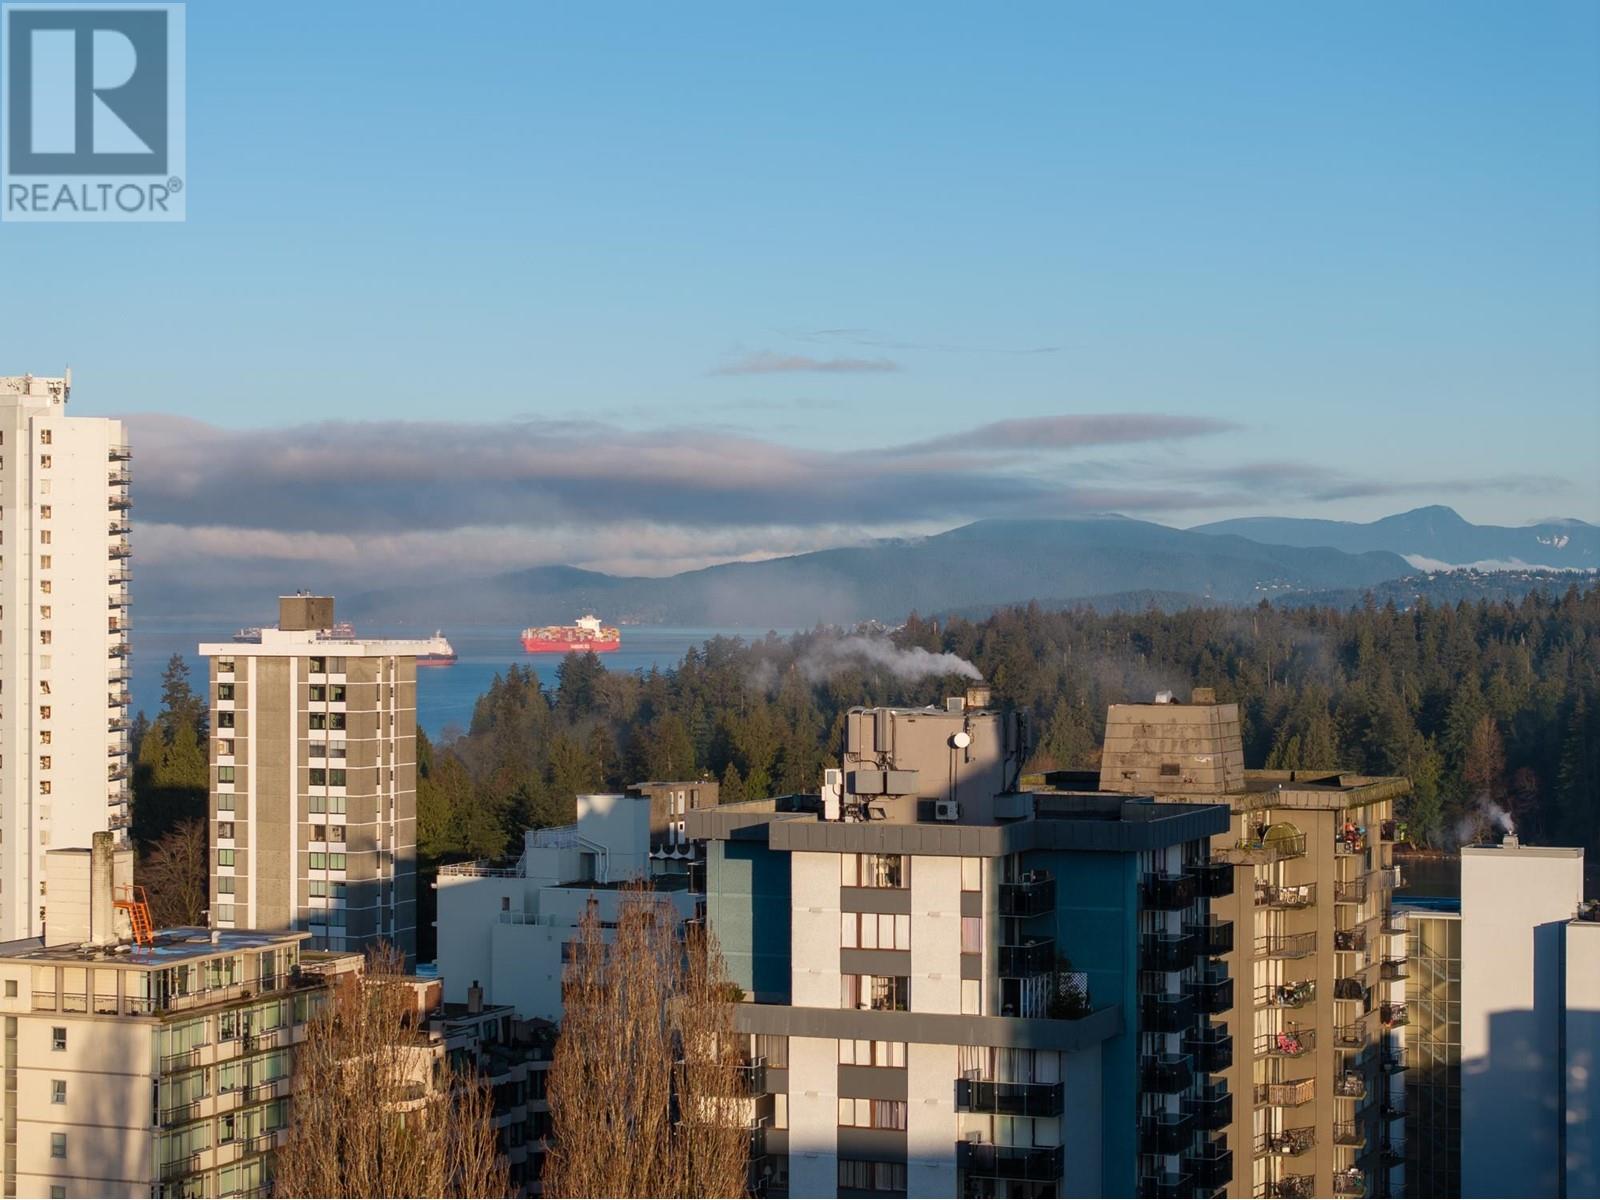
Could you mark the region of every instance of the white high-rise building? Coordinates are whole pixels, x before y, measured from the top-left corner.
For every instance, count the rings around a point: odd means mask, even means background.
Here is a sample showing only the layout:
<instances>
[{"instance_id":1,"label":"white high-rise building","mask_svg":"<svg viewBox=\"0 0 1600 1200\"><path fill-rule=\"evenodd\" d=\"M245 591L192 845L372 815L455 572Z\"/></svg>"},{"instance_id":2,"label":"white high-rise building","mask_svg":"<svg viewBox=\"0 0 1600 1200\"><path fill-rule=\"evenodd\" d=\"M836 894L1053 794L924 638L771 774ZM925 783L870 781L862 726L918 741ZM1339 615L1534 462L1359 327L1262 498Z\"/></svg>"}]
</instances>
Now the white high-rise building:
<instances>
[{"instance_id":1,"label":"white high-rise building","mask_svg":"<svg viewBox=\"0 0 1600 1200\"><path fill-rule=\"evenodd\" d=\"M40 935L45 901L45 856L51 847L89 847L94 832L113 830L124 841L129 820L128 671L128 454L124 425L117 420L67 416L70 373L64 378L0 377L0 941Z\"/></svg>"}]
</instances>

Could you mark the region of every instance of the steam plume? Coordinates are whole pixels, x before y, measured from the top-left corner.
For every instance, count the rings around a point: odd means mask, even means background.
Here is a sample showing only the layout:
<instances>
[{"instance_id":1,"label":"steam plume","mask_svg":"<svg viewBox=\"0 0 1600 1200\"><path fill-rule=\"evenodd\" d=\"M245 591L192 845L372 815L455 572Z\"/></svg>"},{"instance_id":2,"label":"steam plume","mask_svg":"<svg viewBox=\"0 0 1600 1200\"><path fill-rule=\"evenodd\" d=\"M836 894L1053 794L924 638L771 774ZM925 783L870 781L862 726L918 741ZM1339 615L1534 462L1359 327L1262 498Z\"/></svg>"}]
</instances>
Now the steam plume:
<instances>
[{"instance_id":1,"label":"steam plume","mask_svg":"<svg viewBox=\"0 0 1600 1200\"><path fill-rule=\"evenodd\" d=\"M886 639L861 635L823 641L810 648L795 665L802 675L813 683L828 678L843 670L864 665L880 668L902 680L913 681L925 678L954 675L977 681L982 679L981 673L968 661L952 653L935 653L919 647L901 649Z\"/></svg>"}]
</instances>

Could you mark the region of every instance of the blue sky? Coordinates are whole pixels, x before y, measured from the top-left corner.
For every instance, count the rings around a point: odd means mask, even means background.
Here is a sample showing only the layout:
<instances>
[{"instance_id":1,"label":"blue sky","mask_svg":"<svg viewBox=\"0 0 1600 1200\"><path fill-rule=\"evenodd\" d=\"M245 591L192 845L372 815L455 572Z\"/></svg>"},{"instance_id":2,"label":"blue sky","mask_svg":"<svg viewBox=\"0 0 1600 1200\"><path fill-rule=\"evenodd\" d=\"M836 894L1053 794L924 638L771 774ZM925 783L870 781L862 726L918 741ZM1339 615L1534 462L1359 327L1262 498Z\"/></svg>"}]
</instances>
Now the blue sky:
<instances>
[{"instance_id":1,"label":"blue sky","mask_svg":"<svg viewBox=\"0 0 1600 1200\"><path fill-rule=\"evenodd\" d=\"M75 372L78 412L158 414L136 425L160 470L207 445L267 469L311 443L356 456L387 446L366 468L419 469L391 440L438 445L426 482L456 495L482 441L527 447L521 469L598 445L588 482L608 503L586 512L581 485L432 523L430 535L480 547L460 563L572 561L644 571L958 523L967 516L1116 509L1181 525L1263 511L1363 519L1434 501L1488 523L1600 512L1600 8L1591 3L855 5L245 4L200 0L188 12L189 221L184 225L0 225L0 371ZM695 445L818 482L943 438L912 482L983 480L922 512L902 495L869 512L769 511L730 484L693 513L658 513L650 494L678 477L630 470ZM336 535L341 520L257 510L200 527L213 498L196 482L148 532L150 552L294 556L297 534ZM1142 433L1082 439L1055 419L1133 415ZM966 431L1008 419L1032 424L979 456L961 450ZM362 501L330 480L330 513Z\"/></svg>"}]
</instances>

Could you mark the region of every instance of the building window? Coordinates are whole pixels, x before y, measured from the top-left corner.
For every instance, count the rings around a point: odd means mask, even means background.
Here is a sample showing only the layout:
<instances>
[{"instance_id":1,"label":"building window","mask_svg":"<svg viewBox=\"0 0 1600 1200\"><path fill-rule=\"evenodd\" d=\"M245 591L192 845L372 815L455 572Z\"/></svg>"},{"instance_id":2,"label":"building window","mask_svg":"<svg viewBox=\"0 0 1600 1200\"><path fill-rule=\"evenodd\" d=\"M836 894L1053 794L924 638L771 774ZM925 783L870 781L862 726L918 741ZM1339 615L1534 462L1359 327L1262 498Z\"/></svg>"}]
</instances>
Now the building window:
<instances>
[{"instance_id":1,"label":"building window","mask_svg":"<svg viewBox=\"0 0 1600 1200\"><path fill-rule=\"evenodd\" d=\"M841 914L841 944L843 948L878 950L910 950L910 914L885 914L846 912Z\"/></svg>"},{"instance_id":2,"label":"building window","mask_svg":"<svg viewBox=\"0 0 1600 1200\"><path fill-rule=\"evenodd\" d=\"M52 539L51 534L51 530L47 529L40 530L40 543L46 545L51 544Z\"/></svg>"},{"instance_id":3,"label":"building window","mask_svg":"<svg viewBox=\"0 0 1600 1200\"><path fill-rule=\"evenodd\" d=\"M1179 763L1173 762L1161 762L1159 769L1159 775L1162 777L1178 777L1181 773L1181 768Z\"/></svg>"},{"instance_id":4,"label":"building window","mask_svg":"<svg viewBox=\"0 0 1600 1200\"><path fill-rule=\"evenodd\" d=\"M39 761L40 770L47 770L51 769L52 760L52 756L48 755L41 755Z\"/></svg>"},{"instance_id":5,"label":"building window","mask_svg":"<svg viewBox=\"0 0 1600 1200\"><path fill-rule=\"evenodd\" d=\"M5 982L5 996L8 998L16 998L18 995L18 981L15 979L7 979Z\"/></svg>"},{"instance_id":6,"label":"building window","mask_svg":"<svg viewBox=\"0 0 1600 1200\"><path fill-rule=\"evenodd\" d=\"M235 824L231 821L219 821L217 828L217 835L219 839L225 839L232 840L235 836Z\"/></svg>"},{"instance_id":7,"label":"building window","mask_svg":"<svg viewBox=\"0 0 1600 1200\"><path fill-rule=\"evenodd\" d=\"M907 1167L905 1163L844 1159L838 1159L838 1188L858 1191L903 1192L907 1191Z\"/></svg>"},{"instance_id":8,"label":"building window","mask_svg":"<svg viewBox=\"0 0 1600 1200\"><path fill-rule=\"evenodd\" d=\"M64 1159L66 1155L67 1134L63 1132L51 1132L51 1159Z\"/></svg>"},{"instance_id":9,"label":"building window","mask_svg":"<svg viewBox=\"0 0 1600 1200\"><path fill-rule=\"evenodd\" d=\"M47 795L51 794L51 781L45 780L39 781L39 794L43 795Z\"/></svg>"},{"instance_id":10,"label":"building window","mask_svg":"<svg viewBox=\"0 0 1600 1200\"><path fill-rule=\"evenodd\" d=\"M235 782L235 773L236 767L226 765L217 767L218 775L218 783L224 783L231 784Z\"/></svg>"},{"instance_id":11,"label":"building window","mask_svg":"<svg viewBox=\"0 0 1600 1200\"><path fill-rule=\"evenodd\" d=\"M966 979L962 981L962 1014L967 1015L981 1015L981 985L979 980Z\"/></svg>"},{"instance_id":12,"label":"building window","mask_svg":"<svg viewBox=\"0 0 1600 1200\"><path fill-rule=\"evenodd\" d=\"M328 771L328 786L341 787L346 786L346 770L342 768L330 768Z\"/></svg>"},{"instance_id":13,"label":"building window","mask_svg":"<svg viewBox=\"0 0 1600 1200\"><path fill-rule=\"evenodd\" d=\"M909 1007L909 977L898 977L846 974L841 976L841 1000L843 1008L885 1011L906 1011Z\"/></svg>"},{"instance_id":14,"label":"building window","mask_svg":"<svg viewBox=\"0 0 1600 1200\"><path fill-rule=\"evenodd\" d=\"M322 674L326 673L326 659L322 657L313 657L309 659L309 673L314 674Z\"/></svg>"},{"instance_id":15,"label":"building window","mask_svg":"<svg viewBox=\"0 0 1600 1200\"><path fill-rule=\"evenodd\" d=\"M841 1097L838 1101L838 1125L843 1127L902 1130L906 1129L907 1101Z\"/></svg>"},{"instance_id":16,"label":"building window","mask_svg":"<svg viewBox=\"0 0 1600 1200\"><path fill-rule=\"evenodd\" d=\"M232 756L234 753L234 739L217 738L216 751L219 756Z\"/></svg>"},{"instance_id":17,"label":"building window","mask_svg":"<svg viewBox=\"0 0 1600 1200\"><path fill-rule=\"evenodd\" d=\"M219 673L230 674L234 673L235 669L235 660L230 658L217 659L217 669Z\"/></svg>"},{"instance_id":18,"label":"building window","mask_svg":"<svg viewBox=\"0 0 1600 1200\"><path fill-rule=\"evenodd\" d=\"M309 699L313 702L325 702L327 698L327 689L325 685L311 685L309 689ZM315 662L320 660L312 660Z\"/></svg>"},{"instance_id":19,"label":"building window","mask_svg":"<svg viewBox=\"0 0 1600 1200\"><path fill-rule=\"evenodd\" d=\"M216 807L219 812L225 811L230 812L234 811L235 807L235 796L230 793L219 793L215 798Z\"/></svg>"},{"instance_id":20,"label":"building window","mask_svg":"<svg viewBox=\"0 0 1600 1200\"><path fill-rule=\"evenodd\" d=\"M971 857L963 857L961 861L961 887L963 892L976 892L981 891L982 866L982 859Z\"/></svg>"},{"instance_id":21,"label":"building window","mask_svg":"<svg viewBox=\"0 0 1600 1200\"><path fill-rule=\"evenodd\" d=\"M311 786L326 786L327 782L327 772L325 768L309 768L309 782Z\"/></svg>"},{"instance_id":22,"label":"building window","mask_svg":"<svg viewBox=\"0 0 1600 1200\"><path fill-rule=\"evenodd\" d=\"M67 1080L55 1079L51 1081L51 1100L52 1104L64 1105L66 1102Z\"/></svg>"},{"instance_id":23,"label":"building window","mask_svg":"<svg viewBox=\"0 0 1600 1200\"><path fill-rule=\"evenodd\" d=\"M328 870L344 871L346 868L346 854L341 852L333 852L328 855Z\"/></svg>"},{"instance_id":24,"label":"building window","mask_svg":"<svg viewBox=\"0 0 1600 1200\"><path fill-rule=\"evenodd\" d=\"M883 888L903 888L909 886L909 862L906 856L877 854L841 855L841 884L848 887Z\"/></svg>"},{"instance_id":25,"label":"building window","mask_svg":"<svg viewBox=\"0 0 1600 1200\"><path fill-rule=\"evenodd\" d=\"M220 902L215 905L215 915L218 921L222 921L231 922L235 919L234 914L234 905L231 903L222 903Z\"/></svg>"},{"instance_id":26,"label":"building window","mask_svg":"<svg viewBox=\"0 0 1600 1200\"><path fill-rule=\"evenodd\" d=\"M51 719L52 708L48 705L42 705L39 709L40 720L47 720Z\"/></svg>"},{"instance_id":27,"label":"building window","mask_svg":"<svg viewBox=\"0 0 1600 1200\"><path fill-rule=\"evenodd\" d=\"M43 645L49 645L52 641L52 630L45 629L40 631L40 643Z\"/></svg>"},{"instance_id":28,"label":"building window","mask_svg":"<svg viewBox=\"0 0 1600 1200\"><path fill-rule=\"evenodd\" d=\"M341 684L330 685L328 689L328 699L330 702L341 703L346 701L346 686Z\"/></svg>"},{"instance_id":29,"label":"building window","mask_svg":"<svg viewBox=\"0 0 1600 1200\"><path fill-rule=\"evenodd\" d=\"M983 947L983 919L979 917L963 917L961 923L961 949L963 953L982 953Z\"/></svg>"},{"instance_id":30,"label":"building window","mask_svg":"<svg viewBox=\"0 0 1600 1200\"><path fill-rule=\"evenodd\" d=\"M234 694L234 685L230 683L220 683L217 688L219 701L233 701L235 697Z\"/></svg>"},{"instance_id":31,"label":"building window","mask_svg":"<svg viewBox=\"0 0 1600 1200\"><path fill-rule=\"evenodd\" d=\"M59 1185L51 1185L50 1190L50 1194L51 1200L65 1200L67 1194L65 1186Z\"/></svg>"},{"instance_id":32,"label":"building window","mask_svg":"<svg viewBox=\"0 0 1600 1200\"><path fill-rule=\"evenodd\" d=\"M840 1039L838 1043L838 1064L868 1067L904 1068L906 1064L907 1043L903 1042Z\"/></svg>"},{"instance_id":33,"label":"building window","mask_svg":"<svg viewBox=\"0 0 1600 1200\"><path fill-rule=\"evenodd\" d=\"M52 465L52 456L47 454L40 456L40 467L46 469L50 468Z\"/></svg>"},{"instance_id":34,"label":"building window","mask_svg":"<svg viewBox=\"0 0 1600 1200\"><path fill-rule=\"evenodd\" d=\"M66 1027L52 1027L52 1051L65 1051L67 1047L67 1031Z\"/></svg>"},{"instance_id":35,"label":"building window","mask_svg":"<svg viewBox=\"0 0 1600 1200\"><path fill-rule=\"evenodd\" d=\"M236 851L232 849L219 849L217 852L217 862L219 867L233 867L235 864L235 859Z\"/></svg>"},{"instance_id":36,"label":"building window","mask_svg":"<svg viewBox=\"0 0 1600 1200\"><path fill-rule=\"evenodd\" d=\"M216 713L217 724L219 728L225 728L230 729L234 728L235 720L234 722L235 714L231 711L225 711Z\"/></svg>"},{"instance_id":37,"label":"building window","mask_svg":"<svg viewBox=\"0 0 1600 1200\"><path fill-rule=\"evenodd\" d=\"M44 428L39 431L40 435L40 444L44 445L48 445L52 444L52 430Z\"/></svg>"},{"instance_id":38,"label":"building window","mask_svg":"<svg viewBox=\"0 0 1600 1200\"><path fill-rule=\"evenodd\" d=\"M39 515L41 519L50 519L52 516L52 505L41 505L39 511Z\"/></svg>"},{"instance_id":39,"label":"building window","mask_svg":"<svg viewBox=\"0 0 1600 1200\"><path fill-rule=\"evenodd\" d=\"M236 889L236 878L229 876L219 876L216 880L216 890L219 894L230 895L235 893Z\"/></svg>"}]
</instances>

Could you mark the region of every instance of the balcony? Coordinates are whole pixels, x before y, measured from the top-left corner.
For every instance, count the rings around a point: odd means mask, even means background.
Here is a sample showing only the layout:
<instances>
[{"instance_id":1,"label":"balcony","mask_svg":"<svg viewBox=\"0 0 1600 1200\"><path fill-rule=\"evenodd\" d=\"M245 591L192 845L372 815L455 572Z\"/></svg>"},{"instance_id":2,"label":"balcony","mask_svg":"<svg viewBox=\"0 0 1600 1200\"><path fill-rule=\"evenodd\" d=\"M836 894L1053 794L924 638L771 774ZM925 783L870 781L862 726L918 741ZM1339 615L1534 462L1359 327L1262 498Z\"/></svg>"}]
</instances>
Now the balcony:
<instances>
[{"instance_id":1,"label":"balcony","mask_svg":"<svg viewBox=\"0 0 1600 1200\"><path fill-rule=\"evenodd\" d=\"M1362 854L1367 850L1369 843L1367 835L1358 832L1353 831L1346 833L1339 833L1334 836L1335 856L1342 857Z\"/></svg>"},{"instance_id":2,"label":"balcony","mask_svg":"<svg viewBox=\"0 0 1600 1200\"><path fill-rule=\"evenodd\" d=\"M989 1081L977 1079L961 1078L956 1081L956 1111L1006 1116L1047 1118L1060 1116L1063 1110L1063 1088L1061 1083L1026 1083Z\"/></svg>"},{"instance_id":3,"label":"balcony","mask_svg":"<svg viewBox=\"0 0 1600 1200\"><path fill-rule=\"evenodd\" d=\"M1308 1078L1286 1083L1264 1083L1256 1084L1254 1090L1254 1100L1257 1107L1265 1106L1289 1108L1298 1107L1315 1100L1315 1078Z\"/></svg>"},{"instance_id":4,"label":"balcony","mask_svg":"<svg viewBox=\"0 0 1600 1200\"><path fill-rule=\"evenodd\" d=\"M1369 1038L1365 1020L1358 1020L1334 1027L1334 1045L1341 1049L1362 1049L1368 1044Z\"/></svg>"},{"instance_id":5,"label":"balcony","mask_svg":"<svg viewBox=\"0 0 1600 1200\"><path fill-rule=\"evenodd\" d=\"M127 511L131 506L131 501L126 493L114 493L108 499L108 511Z\"/></svg>"},{"instance_id":6,"label":"balcony","mask_svg":"<svg viewBox=\"0 0 1600 1200\"><path fill-rule=\"evenodd\" d=\"M1193 1176L1197 1189L1203 1193L1212 1194L1228 1186L1233 1180L1233 1155L1223 1138L1214 1143L1208 1143L1199 1153L1183 1156L1184 1170Z\"/></svg>"},{"instance_id":7,"label":"balcony","mask_svg":"<svg viewBox=\"0 0 1600 1200\"><path fill-rule=\"evenodd\" d=\"M1333 1139L1336 1145L1360 1148L1366 1145L1367 1140L1364 1125L1353 1122L1336 1122L1333 1127Z\"/></svg>"},{"instance_id":8,"label":"balcony","mask_svg":"<svg viewBox=\"0 0 1600 1200\"><path fill-rule=\"evenodd\" d=\"M1384 1051L1381 1057L1381 1066L1384 1071L1392 1074L1407 1071L1407 1066L1403 1047L1389 1046Z\"/></svg>"},{"instance_id":9,"label":"balcony","mask_svg":"<svg viewBox=\"0 0 1600 1200\"><path fill-rule=\"evenodd\" d=\"M1334 985L1334 999L1340 1001L1364 1001L1366 994L1366 988L1362 980L1353 977L1335 978Z\"/></svg>"},{"instance_id":10,"label":"balcony","mask_svg":"<svg viewBox=\"0 0 1600 1200\"><path fill-rule=\"evenodd\" d=\"M108 460L111 462L128 462L131 458L131 450L129 446L125 445L111 445L109 448L109 456Z\"/></svg>"},{"instance_id":11,"label":"balcony","mask_svg":"<svg viewBox=\"0 0 1600 1200\"><path fill-rule=\"evenodd\" d=\"M1139 1197L1154 1200L1183 1200L1194 1195L1195 1181L1189 1173L1180 1171L1141 1176L1137 1192Z\"/></svg>"},{"instance_id":12,"label":"balcony","mask_svg":"<svg viewBox=\"0 0 1600 1200\"><path fill-rule=\"evenodd\" d=\"M1407 961L1403 958L1384 958L1380 964L1380 978L1386 981L1396 981L1408 978L1407 968Z\"/></svg>"},{"instance_id":13,"label":"balcony","mask_svg":"<svg viewBox=\"0 0 1600 1200\"><path fill-rule=\"evenodd\" d=\"M1280 832L1276 829L1269 829L1265 837L1243 839L1234 846L1216 852L1213 860L1236 865L1247 865L1267 864L1305 856L1306 850L1306 836L1302 833Z\"/></svg>"},{"instance_id":14,"label":"balcony","mask_svg":"<svg viewBox=\"0 0 1600 1200\"><path fill-rule=\"evenodd\" d=\"M1275 909L1301 909L1314 906L1316 897L1316 885L1312 883L1293 885L1275 885L1257 882L1254 891L1254 906Z\"/></svg>"},{"instance_id":15,"label":"balcony","mask_svg":"<svg viewBox=\"0 0 1600 1200\"><path fill-rule=\"evenodd\" d=\"M1367 947L1366 929L1362 928L1352 929L1336 930L1334 934L1334 942L1335 950L1339 952L1364 952Z\"/></svg>"},{"instance_id":16,"label":"balcony","mask_svg":"<svg viewBox=\"0 0 1600 1200\"><path fill-rule=\"evenodd\" d=\"M1316 932L1268 935L1256 939L1256 956L1280 960L1286 960L1304 958L1314 953L1316 949Z\"/></svg>"},{"instance_id":17,"label":"balcony","mask_svg":"<svg viewBox=\"0 0 1600 1200\"><path fill-rule=\"evenodd\" d=\"M1309 1200L1316 1195L1314 1176L1309 1174L1282 1175L1277 1181L1268 1181L1257 1188L1256 1195L1271 1200Z\"/></svg>"},{"instance_id":18,"label":"balcony","mask_svg":"<svg viewBox=\"0 0 1600 1200\"><path fill-rule=\"evenodd\" d=\"M1315 1029L1290 1028L1277 1032L1258 1035L1255 1041L1255 1053L1257 1057L1268 1057L1290 1059L1300 1058L1314 1049L1316 1044L1316 1033Z\"/></svg>"},{"instance_id":19,"label":"balcony","mask_svg":"<svg viewBox=\"0 0 1600 1200\"><path fill-rule=\"evenodd\" d=\"M1316 993L1316 981L1312 979L1258 987L1255 992L1255 1003L1257 1007L1264 1007L1296 1009L1314 1001Z\"/></svg>"},{"instance_id":20,"label":"balcony","mask_svg":"<svg viewBox=\"0 0 1600 1200\"><path fill-rule=\"evenodd\" d=\"M1000 945L999 950L999 976L1013 978L1043 974L1054 970L1056 958L1056 944L1054 938L1032 939L1020 945Z\"/></svg>"},{"instance_id":21,"label":"balcony","mask_svg":"<svg viewBox=\"0 0 1600 1200\"><path fill-rule=\"evenodd\" d=\"M1140 1022L1142 1031L1158 1033L1177 1033L1185 1031L1192 1025L1197 1010L1192 996L1176 993L1143 995L1140 1001Z\"/></svg>"},{"instance_id":22,"label":"balcony","mask_svg":"<svg viewBox=\"0 0 1600 1200\"><path fill-rule=\"evenodd\" d=\"M1197 974L1197 979L1185 988L1194 1001L1198 1011L1214 1017L1232 1009L1234 1005L1234 981L1228 975L1226 969L1218 963L1201 969Z\"/></svg>"},{"instance_id":23,"label":"balcony","mask_svg":"<svg viewBox=\"0 0 1600 1200\"><path fill-rule=\"evenodd\" d=\"M1198 882L1198 888L1201 895L1212 899L1230 896L1234 893L1234 870L1231 864L1220 862L1210 862L1197 865L1194 869Z\"/></svg>"},{"instance_id":24,"label":"balcony","mask_svg":"<svg viewBox=\"0 0 1600 1200\"><path fill-rule=\"evenodd\" d=\"M1334 1085L1334 1095L1341 1099L1351 1099L1356 1100L1363 1099L1367 1093L1367 1086L1365 1076L1355 1071L1345 1071L1335 1076Z\"/></svg>"},{"instance_id":25,"label":"balcony","mask_svg":"<svg viewBox=\"0 0 1600 1200\"><path fill-rule=\"evenodd\" d=\"M127 541L123 540L111 544L108 548L108 558L112 560L125 560L131 556L131 546Z\"/></svg>"},{"instance_id":26,"label":"balcony","mask_svg":"<svg viewBox=\"0 0 1600 1200\"><path fill-rule=\"evenodd\" d=\"M1194 1078L1192 1057L1185 1054L1146 1055L1141 1061L1141 1087L1143 1091L1160 1094L1178 1094L1187 1090Z\"/></svg>"},{"instance_id":27,"label":"balcony","mask_svg":"<svg viewBox=\"0 0 1600 1200\"><path fill-rule=\"evenodd\" d=\"M1151 1155L1177 1155L1188 1149L1192 1142L1194 1129L1192 1113L1164 1112L1146 1116L1141 1120L1140 1139L1140 1153Z\"/></svg>"},{"instance_id":28,"label":"balcony","mask_svg":"<svg viewBox=\"0 0 1600 1200\"><path fill-rule=\"evenodd\" d=\"M1399 1003L1385 1003L1380 1005L1379 1012L1380 1023L1387 1029L1403 1027L1408 1024L1408 1008L1405 1002Z\"/></svg>"},{"instance_id":29,"label":"balcony","mask_svg":"<svg viewBox=\"0 0 1600 1200\"><path fill-rule=\"evenodd\" d=\"M956 1159L958 1170L983 1177L1030 1182L1058 1183L1062 1172L1063 1152L1062 1147L1028 1147L1000 1146L984 1142L960 1141L956 1144Z\"/></svg>"},{"instance_id":30,"label":"balcony","mask_svg":"<svg viewBox=\"0 0 1600 1200\"><path fill-rule=\"evenodd\" d=\"M1193 1030L1184 1037L1184 1049L1194 1057L1197 1070L1207 1074L1225 1071L1233 1063L1233 1039L1225 1024Z\"/></svg>"},{"instance_id":31,"label":"balcony","mask_svg":"<svg viewBox=\"0 0 1600 1200\"><path fill-rule=\"evenodd\" d=\"M1366 1177L1364 1171L1354 1168L1350 1168L1334 1172L1333 1182L1335 1196L1352 1197L1365 1197L1367 1193Z\"/></svg>"},{"instance_id":32,"label":"balcony","mask_svg":"<svg viewBox=\"0 0 1600 1200\"><path fill-rule=\"evenodd\" d=\"M1194 903L1198 895L1198 886L1196 876L1187 872L1146 875L1141 886L1142 906L1147 909L1161 911L1174 911L1186 908Z\"/></svg>"},{"instance_id":33,"label":"balcony","mask_svg":"<svg viewBox=\"0 0 1600 1200\"><path fill-rule=\"evenodd\" d=\"M187 1156L162 1163L160 1170L160 1176L163 1183L175 1183L201 1170L201 1154L197 1152Z\"/></svg>"},{"instance_id":34,"label":"balcony","mask_svg":"<svg viewBox=\"0 0 1600 1200\"><path fill-rule=\"evenodd\" d=\"M1315 1147L1315 1126L1305 1126L1297 1128L1266 1132L1258 1136L1256 1142L1256 1153L1278 1156L1295 1157L1307 1153Z\"/></svg>"},{"instance_id":35,"label":"balcony","mask_svg":"<svg viewBox=\"0 0 1600 1200\"><path fill-rule=\"evenodd\" d=\"M1363 875L1353 880L1336 880L1334 884L1334 899L1336 904L1359 904L1364 902L1368 896L1370 875Z\"/></svg>"},{"instance_id":36,"label":"balcony","mask_svg":"<svg viewBox=\"0 0 1600 1200\"><path fill-rule=\"evenodd\" d=\"M1398 826L1396 820L1392 819L1386 819L1380 823L1380 835L1383 841L1390 842L1395 841L1398 830Z\"/></svg>"},{"instance_id":37,"label":"balcony","mask_svg":"<svg viewBox=\"0 0 1600 1200\"><path fill-rule=\"evenodd\" d=\"M186 1103L171 1105L160 1110L159 1123L162 1128L172 1128L193 1122L200 1118L201 1102L197 1099Z\"/></svg>"},{"instance_id":38,"label":"balcony","mask_svg":"<svg viewBox=\"0 0 1600 1200\"><path fill-rule=\"evenodd\" d=\"M1200 949L1199 935L1160 933L1143 935L1141 942L1141 969L1147 971L1170 972L1185 970L1192 965Z\"/></svg>"},{"instance_id":39,"label":"balcony","mask_svg":"<svg viewBox=\"0 0 1600 1200\"><path fill-rule=\"evenodd\" d=\"M1229 1093L1225 1082L1219 1081L1202 1087L1198 1099L1186 1102L1193 1116L1196 1129L1207 1132L1214 1132L1225 1129L1233 1122L1233 1096Z\"/></svg>"},{"instance_id":40,"label":"balcony","mask_svg":"<svg viewBox=\"0 0 1600 1200\"><path fill-rule=\"evenodd\" d=\"M1200 952L1211 957L1219 957L1230 953L1235 947L1233 922L1212 917L1206 923L1184 924L1185 934L1198 939Z\"/></svg>"},{"instance_id":41,"label":"balcony","mask_svg":"<svg viewBox=\"0 0 1600 1200\"><path fill-rule=\"evenodd\" d=\"M121 537L127 535L131 532L131 525L125 520L119 519L108 522L108 536L113 537Z\"/></svg>"},{"instance_id":42,"label":"balcony","mask_svg":"<svg viewBox=\"0 0 1600 1200\"><path fill-rule=\"evenodd\" d=\"M1018 882L999 884L999 906L1002 917L1031 918L1053 911L1056 905L1056 883L1053 875L1046 871L1029 871Z\"/></svg>"}]
</instances>

